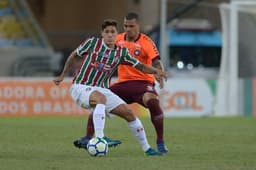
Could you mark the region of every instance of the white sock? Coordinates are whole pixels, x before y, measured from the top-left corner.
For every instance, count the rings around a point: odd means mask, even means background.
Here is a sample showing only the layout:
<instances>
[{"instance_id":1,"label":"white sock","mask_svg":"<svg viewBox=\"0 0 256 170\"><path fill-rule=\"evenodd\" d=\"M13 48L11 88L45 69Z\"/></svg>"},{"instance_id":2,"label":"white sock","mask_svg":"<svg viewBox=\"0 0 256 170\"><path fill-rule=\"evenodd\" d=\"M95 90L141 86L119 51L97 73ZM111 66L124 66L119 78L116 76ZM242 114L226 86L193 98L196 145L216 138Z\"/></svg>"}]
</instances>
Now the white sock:
<instances>
[{"instance_id":1,"label":"white sock","mask_svg":"<svg viewBox=\"0 0 256 170\"><path fill-rule=\"evenodd\" d=\"M104 133L105 119L105 105L103 104L97 104L93 112L93 119L95 134L96 137L100 137L100 138L104 137Z\"/></svg>"},{"instance_id":2,"label":"white sock","mask_svg":"<svg viewBox=\"0 0 256 170\"><path fill-rule=\"evenodd\" d=\"M144 152L148 150L150 147L150 146L147 140L145 130L144 132L144 128L141 122L137 117L136 120L132 121L133 122L128 122L129 125L131 130L136 137L142 147L142 148Z\"/></svg>"}]
</instances>

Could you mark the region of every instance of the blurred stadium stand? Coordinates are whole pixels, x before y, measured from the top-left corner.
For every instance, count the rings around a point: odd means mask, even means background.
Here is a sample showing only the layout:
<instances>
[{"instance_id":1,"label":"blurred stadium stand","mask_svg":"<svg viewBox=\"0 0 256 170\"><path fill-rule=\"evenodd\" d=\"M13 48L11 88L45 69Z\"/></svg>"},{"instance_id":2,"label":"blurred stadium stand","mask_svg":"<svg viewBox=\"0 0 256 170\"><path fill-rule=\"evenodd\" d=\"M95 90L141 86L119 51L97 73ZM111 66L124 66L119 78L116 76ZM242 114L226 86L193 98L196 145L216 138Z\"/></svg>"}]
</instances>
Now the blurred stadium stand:
<instances>
[{"instance_id":1,"label":"blurred stadium stand","mask_svg":"<svg viewBox=\"0 0 256 170\"><path fill-rule=\"evenodd\" d=\"M55 74L61 67L72 50L85 38L92 35L96 35L99 31L99 25L103 19L107 17L117 19L120 24L120 29L123 21L123 16L130 11L136 11L141 15L142 31L151 36L157 42L157 38L154 34L159 32L159 2L152 0L138 0L134 1L126 0L114 0L104 1L98 0L92 1L76 0L76 3L68 1L54 0L0 0L0 39L1 61L0 76L16 76L51 75ZM214 24L217 32L220 28L220 20L218 8L218 3L230 1L228 0L168 0L168 22L173 24L173 20L179 19L180 22L187 18L198 19L204 19L209 21ZM177 68L175 63L170 63L170 68L177 72L184 73L196 71L197 66L201 67L197 70L204 70L209 65L201 64L194 64L192 70L174 70ZM39 56L38 62L44 63L45 67L40 69L35 69L31 65L27 68L23 68L24 62L31 63L36 61L30 62L31 58ZM200 53L201 58L190 56L196 63L200 59L209 61L205 55ZM220 46L217 51L214 49L215 58L219 60ZM92 6L104 12L100 12L95 15ZM170 62L176 59L170 49ZM170 48L175 47L168 35ZM192 36L199 35L199 33L191 31L190 34ZM72 15L65 11L70 10L70 5L72 5ZM46 56L48 63L42 60L42 56ZM169 34L176 33L172 31L178 31L171 28ZM108 4L112 4L108 9L104 6ZM19 72L17 68L26 70ZM175 48L179 50L182 45L176 48L177 44ZM208 46L204 49L209 52ZM59 9L59 3L63 5ZM215 35L208 32L207 35ZM55 50L62 52L57 54ZM215 69L213 75L217 75ZM218 64L216 70L220 69ZM31 14L30 8L34 12ZM174 34L177 35L186 35L184 34ZM201 48L196 51L202 51Z\"/></svg>"},{"instance_id":2,"label":"blurred stadium stand","mask_svg":"<svg viewBox=\"0 0 256 170\"><path fill-rule=\"evenodd\" d=\"M17 1L15 0L0 0L0 60L1 58L0 76L22 76L51 75L58 70L61 58L61 54L54 52L54 51L47 38L47 37L38 24L30 10L26 1L22 0Z\"/></svg>"}]
</instances>

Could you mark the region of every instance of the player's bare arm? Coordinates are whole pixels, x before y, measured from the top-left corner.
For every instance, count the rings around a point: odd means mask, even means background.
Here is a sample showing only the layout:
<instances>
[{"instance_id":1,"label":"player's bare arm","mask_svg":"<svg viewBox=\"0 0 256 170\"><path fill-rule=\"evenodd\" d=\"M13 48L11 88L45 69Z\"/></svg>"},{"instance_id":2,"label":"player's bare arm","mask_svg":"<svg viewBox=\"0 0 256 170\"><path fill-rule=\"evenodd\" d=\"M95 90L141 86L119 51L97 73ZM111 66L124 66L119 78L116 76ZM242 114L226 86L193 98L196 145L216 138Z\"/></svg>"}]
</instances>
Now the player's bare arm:
<instances>
[{"instance_id":1,"label":"player's bare arm","mask_svg":"<svg viewBox=\"0 0 256 170\"><path fill-rule=\"evenodd\" d=\"M161 60L157 59L155 60L154 60L152 64L153 64L154 67L159 69L163 71L164 71L164 68L162 63ZM161 90L164 86L164 83L163 78L156 75L155 76L156 81L159 83L159 86Z\"/></svg>"},{"instance_id":2,"label":"player's bare arm","mask_svg":"<svg viewBox=\"0 0 256 170\"><path fill-rule=\"evenodd\" d=\"M53 80L56 85L58 85L64 80L64 76L68 73L71 68L73 64L76 59L76 57L78 57L76 53L76 51L73 51L70 55L65 63L62 73L57 77Z\"/></svg>"},{"instance_id":3,"label":"player's bare arm","mask_svg":"<svg viewBox=\"0 0 256 170\"><path fill-rule=\"evenodd\" d=\"M147 65L142 63L140 63L136 65L135 68L145 73L151 74L155 74L157 76L165 79L166 81L167 79L167 73L161 70Z\"/></svg>"}]
</instances>

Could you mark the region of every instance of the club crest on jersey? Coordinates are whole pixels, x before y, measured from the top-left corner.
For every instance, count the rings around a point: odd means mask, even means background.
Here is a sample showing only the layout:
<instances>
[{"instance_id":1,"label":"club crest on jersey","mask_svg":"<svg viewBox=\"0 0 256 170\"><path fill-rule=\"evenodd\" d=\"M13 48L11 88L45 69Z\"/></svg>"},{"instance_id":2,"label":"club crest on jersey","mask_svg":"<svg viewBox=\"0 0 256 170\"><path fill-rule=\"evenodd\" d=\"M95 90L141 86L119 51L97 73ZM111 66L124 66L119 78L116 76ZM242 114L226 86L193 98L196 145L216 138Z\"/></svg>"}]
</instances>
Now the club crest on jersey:
<instances>
[{"instance_id":1,"label":"club crest on jersey","mask_svg":"<svg viewBox=\"0 0 256 170\"><path fill-rule=\"evenodd\" d=\"M134 52L135 57L136 56L139 56L140 54L140 50L136 49Z\"/></svg>"}]
</instances>

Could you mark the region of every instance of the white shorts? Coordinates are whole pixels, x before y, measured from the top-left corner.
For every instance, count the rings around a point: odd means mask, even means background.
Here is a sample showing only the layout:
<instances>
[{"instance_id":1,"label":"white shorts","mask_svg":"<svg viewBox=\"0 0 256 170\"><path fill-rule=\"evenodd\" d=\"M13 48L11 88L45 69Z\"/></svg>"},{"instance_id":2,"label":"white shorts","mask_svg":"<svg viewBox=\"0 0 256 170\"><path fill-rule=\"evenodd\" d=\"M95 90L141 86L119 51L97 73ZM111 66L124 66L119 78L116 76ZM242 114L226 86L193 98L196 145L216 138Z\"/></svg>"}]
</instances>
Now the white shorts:
<instances>
[{"instance_id":1,"label":"white shorts","mask_svg":"<svg viewBox=\"0 0 256 170\"><path fill-rule=\"evenodd\" d=\"M106 99L106 113L108 113L121 104L125 104L125 102L119 97L110 90L108 89L94 86L90 86L79 84L73 84L70 88L70 93L73 100L80 106L87 109L92 109L89 104L89 97L93 91L97 90L99 92L105 95Z\"/></svg>"}]
</instances>

